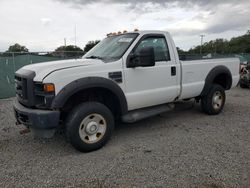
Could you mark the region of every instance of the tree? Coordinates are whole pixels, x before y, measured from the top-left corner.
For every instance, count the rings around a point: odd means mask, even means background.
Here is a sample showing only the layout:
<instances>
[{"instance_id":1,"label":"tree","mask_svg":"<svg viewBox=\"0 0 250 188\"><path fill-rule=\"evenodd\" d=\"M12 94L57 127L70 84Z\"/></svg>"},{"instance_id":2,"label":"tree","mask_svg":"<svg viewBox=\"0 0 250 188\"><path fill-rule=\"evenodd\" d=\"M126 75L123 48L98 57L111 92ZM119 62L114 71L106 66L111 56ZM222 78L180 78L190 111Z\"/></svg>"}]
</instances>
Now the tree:
<instances>
[{"instance_id":1,"label":"tree","mask_svg":"<svg viewBox=\"0 0 250 188\"><path fill-rule=\"evenodd\" d=\"M223 39L218 39L212 40L203 44L202 46L202 50L203 54L209 54L207 53L218 54L223 54L242 53L249 53L250 51L250 30L248 30L245 35L235 37L228 41L229 40ZM193 48L192 48L187 52L190 53L195 54L199 54L200 46L200 45Z\"/></svg>"},{"instance_id":2,"label":"tree","mask_svg":"<svg viewBox=\"0 0 250 188\"><path fill-rule=\"evenodd\" d=\"M16 44L9 46L8 50L5 52L19 52L23 53L24 52L28 52L29 51L26 47L21 45L17 43Z\"/></svg>"},{"instance_id":3,"label":"tree","mask_svg":"<svg viewBox=\"0 0 250 188\"><path fill-rule=\"evenodd\" d=\"M178 54L184 54L185 52L185 51L178 47L176 47Z\"/></svg>"},{"instance_id":4,"label":"tree","mask_svg":"<svg viewBox=\"0 0 250 188\"><path fill-rule=\"evenodd\" d=\"M53 55L57 56L66 57L79 57L83 55L84 54L83 50L79 47L73 45L70 45L66 46L61 46L55 49L55 52L54 50Z\"/></svg>"},{"instance_id":5,"label":"tree","mask_svg":"<svg viewBox=\"0 0 250 188\"><path fill-rule=\"evenodd\" d=\"M100 40L96 40L94 41L90 41L85 45L84 50L85 54L87 52L100 42Z\"/></svg>"}]
</instances>

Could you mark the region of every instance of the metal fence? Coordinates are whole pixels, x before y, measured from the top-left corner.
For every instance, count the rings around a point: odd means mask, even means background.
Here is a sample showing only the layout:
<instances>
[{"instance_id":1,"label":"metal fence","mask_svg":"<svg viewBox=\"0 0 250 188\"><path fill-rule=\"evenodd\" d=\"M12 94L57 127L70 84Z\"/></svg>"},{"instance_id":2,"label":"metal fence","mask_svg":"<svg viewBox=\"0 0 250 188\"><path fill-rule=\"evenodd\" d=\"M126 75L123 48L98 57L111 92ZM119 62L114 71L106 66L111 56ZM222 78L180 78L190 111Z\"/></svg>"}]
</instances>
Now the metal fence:
<instances>
[{"instance_id":1,"label":"metal fence","mask_svg":"<svg viewBox=\"0 0 250 188\"><path fill-rule=\"evenodd\" d=\"M1 53L0 51L0 99L7 98L15 96L15 92L14 85L15 87L14 78L14 73L19 69L24 66L29 64L45 62L58 60L69 59L75 59L80 58L84 55L83 52L74 52L63 51L59 52L43 52L21 53ZM242 63L246 62L250 62L250 54L230 54L226 55L212 54L202 54L204 55L196 54L180 54L180 59L183 60L207 59L213 58L234 57L238 57Z\"/></svg>"}]
</instances>

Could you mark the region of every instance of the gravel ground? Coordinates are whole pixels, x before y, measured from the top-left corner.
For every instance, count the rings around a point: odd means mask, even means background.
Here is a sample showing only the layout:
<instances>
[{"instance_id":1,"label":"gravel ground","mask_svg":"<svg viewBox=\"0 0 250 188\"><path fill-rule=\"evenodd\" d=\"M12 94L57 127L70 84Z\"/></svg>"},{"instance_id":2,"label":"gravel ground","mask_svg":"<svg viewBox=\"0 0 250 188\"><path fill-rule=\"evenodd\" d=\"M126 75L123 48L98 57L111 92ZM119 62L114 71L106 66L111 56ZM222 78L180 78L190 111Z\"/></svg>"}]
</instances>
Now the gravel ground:
<instances>
[{"instance_id":1,"label":"gravel ground","mask_svg":"<svg viewBox=\"0 0 250 188\"><path fill-rule=\"evenodd\" d=\"M90 153L81 153L72 148L65 140L63 135L57 135L52 139L48 140L34 139L31 133L23 135L18 134L22 127L16 126L12 110L12 100L0 100L0 187L126 187L194 187L209 188L250 187L250 90L237 88L227 92L227 102L224 110L219 116L209 116L201 113L198 103L192 108L192 102L185 102L178 104L176 110L133 124L124 124L117 127L111 140L103 149Z\"/></svg>"}]
</instances>

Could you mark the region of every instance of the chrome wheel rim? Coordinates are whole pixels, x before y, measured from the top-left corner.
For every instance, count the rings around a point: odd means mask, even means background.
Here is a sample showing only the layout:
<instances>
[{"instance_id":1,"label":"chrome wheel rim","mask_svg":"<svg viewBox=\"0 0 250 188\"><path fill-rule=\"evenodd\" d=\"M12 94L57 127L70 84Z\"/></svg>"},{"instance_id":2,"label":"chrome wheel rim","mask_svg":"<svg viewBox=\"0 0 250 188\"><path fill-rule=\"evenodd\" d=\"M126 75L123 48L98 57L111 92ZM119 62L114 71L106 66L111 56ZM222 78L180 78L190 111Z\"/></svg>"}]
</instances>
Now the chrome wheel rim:
<instances>
[{"instance_id":1,"label":"chrome wheel rim","mask_svg":"<svg viewBox=\"0 0 250 188\"><path fill-rule=\"evenodd\" d=\"M216 91L213 96L213 98L212 103L214 104L212 104L214 109L217 110L221 109L221 108L223 104L223 96L221 92L220 91Z\"/></svg>"},{"instance_id":2,"label":"chrome wheel rim","mask_svg":"<svg viewBox=\"0 0 250 188\"><path fill-rule=\"evenodd\" d=\"M90 144L95 143L101 140L106 132L107 124L103 116L99 114L90 114L82 120L82 121L79 128L79 134L81 139L86 143Z\"/></svg>"}]
</instances>

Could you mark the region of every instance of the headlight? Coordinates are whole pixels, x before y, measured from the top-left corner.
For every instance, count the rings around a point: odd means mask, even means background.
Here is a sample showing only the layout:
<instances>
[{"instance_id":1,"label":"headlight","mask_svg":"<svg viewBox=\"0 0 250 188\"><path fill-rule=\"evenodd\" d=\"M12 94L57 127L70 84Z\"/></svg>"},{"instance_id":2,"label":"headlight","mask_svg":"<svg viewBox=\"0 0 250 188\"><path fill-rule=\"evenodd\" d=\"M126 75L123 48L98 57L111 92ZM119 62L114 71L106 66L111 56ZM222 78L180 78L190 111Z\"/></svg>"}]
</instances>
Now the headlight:
<instances>
[{"instance_id":1,"label":"headlight","mask_svg":"<svg viewBox=\"0 0 250 188\"><path fill-rule=\"evenodd\" d=\"M34 94L35 94L36 106L43 107L50 107L51 104L54 98L55 94L55 88L54 84L50 83L47 83L35 82L34 87L35 85L35 89Z\"/></svg>"},{"instance_id":2,"label":"headlight","mask_svg":"<svg viewBox=\"0 0 250 188\"><path fill-rule=\"evenodd\" d=\"M40 94L45 94L50 93L50 94L55 92L55 88L54 84L50 83L47 83L35 82L35 93Z\"/></svg>"}]
</instances>

